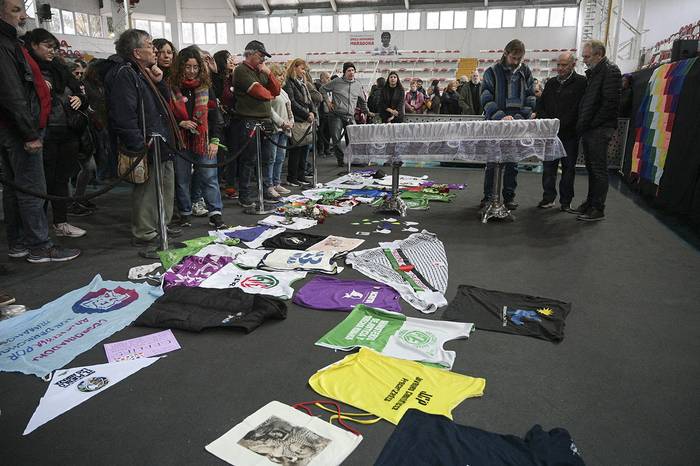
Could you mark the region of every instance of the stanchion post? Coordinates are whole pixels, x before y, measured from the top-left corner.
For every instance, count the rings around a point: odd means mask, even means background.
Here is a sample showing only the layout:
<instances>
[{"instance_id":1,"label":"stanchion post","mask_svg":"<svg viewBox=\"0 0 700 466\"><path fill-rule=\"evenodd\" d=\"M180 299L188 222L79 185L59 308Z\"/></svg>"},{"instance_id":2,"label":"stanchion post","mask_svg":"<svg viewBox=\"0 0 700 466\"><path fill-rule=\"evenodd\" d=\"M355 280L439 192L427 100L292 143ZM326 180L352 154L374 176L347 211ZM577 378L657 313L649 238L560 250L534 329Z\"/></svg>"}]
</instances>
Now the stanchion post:
<instances>
[{"instance_id":1,"label":"stanchion post","mask_svg":"<svg viewBox=\"0 0 700 466\"><path fill-rule=\"evenodd\" d=\"M155 133L151 133L151 141L154 147L154 172L155 180L156 198L158 213L158 219L160 239L160 250L164 251L168 249L168 245L167 228L164 202L163 195L163 180L161 162L161 145L162 135Z\"/></svg>"},{"instance_id":2,"label":"stanchion post","mask_svg":"<svg viewBox=\"0 0 700 466\"><path fill-rule=\"evenodd\" d=\"M490 218L505 219L512 221L514 221L515 217L504 205L501 194L503 182L504 163L500 162L497 162L494 171L492 181L495 181L495 196L492 192L487 202L480 214L482 223L487 223Z\"/></svg>"},{"instance_id":3,"label":"stanchion post","mask_svg":"<svg viewBox=\"0 0 700 466\"><path fill-rule=\"evenodd\" d=\"M260 135L261 128L261 124L256 122L255 127L256 153L256 157L258 188L258 192L259 210L263 210L264 204L264 188L262 168L262 158L261 154L262 148L261 133Z\"/></svg>"},{"instance_id":4,"label":"stanchion post","mask_svg":"<svg viewBox=\"0 0 700 466\"><path fill-rule=\"evenodd\" d=\"M248 214L259 215L269 214L275 210L265 210L264 199L264 190L262 162L262 137L260 132L263 130L263 126L262 122L256 122L254 127L255 135L254 134L256 145L256 164L258 184L258 201L257 205L243 211Z\"/></svg>"},{"instance_id":5,"label":"stanchion post","mask_svg":"<svg viewBox=\"0 0 700 466\"><path fill-rule=\"evenodd\" d=\"M317 166L317 135L318 121L315 117L312 124L312 167L313 183L314 189L318 185Z\"/></svg>"},{"instance_id":6,"label":"stanchion post","mask_svg":"<svg viewBox=\"0 0 700 466\"><path fill-rule=\"evenodd\" d=\"M496 166L496 172L495 176L497 176L496 191L496 198L499 205L502 203L502 199L501 195L503 179L504 165L499 162Z\"/></svg>"},{"instance_id":7,"label":"stanchion post","mask_svg":"<svg viewBox=\"0 0 700 466\"><path fill-rule=\"evenodd\" d=\"M393 161L392 164L392 197L398 199L399 195L399 186L400 168L404 162L401 161Z\"/></svg>"}]
</instances>

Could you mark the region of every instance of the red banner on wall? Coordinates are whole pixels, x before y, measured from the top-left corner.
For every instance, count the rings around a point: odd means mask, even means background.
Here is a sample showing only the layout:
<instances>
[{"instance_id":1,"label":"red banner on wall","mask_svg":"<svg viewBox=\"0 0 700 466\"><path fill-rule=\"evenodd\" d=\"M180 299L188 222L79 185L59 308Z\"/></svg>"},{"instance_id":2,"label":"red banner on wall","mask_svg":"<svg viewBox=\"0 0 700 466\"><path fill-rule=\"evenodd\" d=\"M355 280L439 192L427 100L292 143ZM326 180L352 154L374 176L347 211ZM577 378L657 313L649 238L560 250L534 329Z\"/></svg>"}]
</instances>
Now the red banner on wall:
<instances>
[{"instance_id":1,"label":"red banner on wall","mask_svg":"<svg viewBox=\"0 0 700 466\"><path fill-rule=\"evenodd\" d=\"M350 46L374 46L375 42L375 38L371 35L361 34L362 35L354 34L350 36Z\"/></svg>"}]
</instances>

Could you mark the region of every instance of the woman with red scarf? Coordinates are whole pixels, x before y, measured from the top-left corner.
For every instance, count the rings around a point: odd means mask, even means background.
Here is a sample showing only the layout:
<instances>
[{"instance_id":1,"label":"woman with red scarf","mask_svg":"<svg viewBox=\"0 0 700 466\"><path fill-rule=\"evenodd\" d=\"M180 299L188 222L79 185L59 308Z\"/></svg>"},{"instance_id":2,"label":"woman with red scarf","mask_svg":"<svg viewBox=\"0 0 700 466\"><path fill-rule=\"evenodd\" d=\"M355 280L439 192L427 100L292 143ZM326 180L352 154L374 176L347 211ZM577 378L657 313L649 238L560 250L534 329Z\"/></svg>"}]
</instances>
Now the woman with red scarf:
<instances>
[{"instance_id":1,"label":"woman with red scarf","mask_svg":"<svg viewBox=\"0 0 700 466\"><path fill-rule=\"evenodd\" d=\"M218 110L214 93L211 87L211 78L199 51L193 48L186 48L179 53L174 63L170 81L172 92L171 108L177 121L186 146L184 157L199 163L210 164L216 163L220 133L220 125L221 117ZM196 167L193 176L192 163L180 156L175 159L176 202L181 215L180 226L191 226L192 205L191 186L194 181L201 187L209 217L209 225L217 229L226 228L221 216L223 206L218 181L217 168Z\"/></svg>"}]
</instances>

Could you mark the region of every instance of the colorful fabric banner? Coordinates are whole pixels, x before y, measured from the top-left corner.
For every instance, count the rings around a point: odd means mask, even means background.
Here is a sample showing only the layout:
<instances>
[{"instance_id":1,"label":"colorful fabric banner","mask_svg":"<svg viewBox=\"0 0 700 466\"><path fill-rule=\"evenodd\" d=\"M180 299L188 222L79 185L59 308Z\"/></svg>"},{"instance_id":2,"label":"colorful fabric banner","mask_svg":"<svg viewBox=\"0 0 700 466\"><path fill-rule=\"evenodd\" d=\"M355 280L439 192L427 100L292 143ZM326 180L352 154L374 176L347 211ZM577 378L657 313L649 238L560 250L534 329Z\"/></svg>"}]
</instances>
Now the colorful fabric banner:
<instances>
[{"instance_id":1,"label":"colorful fabric banner","mask_svg":"<svg viewBox=\"0 0 700 466\"><path fill-rule=\"evenodd\" d=\"M11 319L0 322L0 371L17 372L36 375L42 377L54 370L60 368L77 356L131 323L149 307L162 293L160 288L138 283L114 281L105 281L98 275L86 286L68 293L36 310L30 311Z\"/></svg>"},{"instance_id":2,"label":"colorful fabric banner","mask_svg":"<svg viewBox=\"0 0 700 466\"><path fill-rule=\"evenodd\" d=\"M635 141L632 153L632 159L631 172L637 174L643 179L659 185L664 169L675 120L676 113L686 76L697 58L692 58L663 65L655 69L650 79L635 122Z\"/></svg>"}]
</instances>

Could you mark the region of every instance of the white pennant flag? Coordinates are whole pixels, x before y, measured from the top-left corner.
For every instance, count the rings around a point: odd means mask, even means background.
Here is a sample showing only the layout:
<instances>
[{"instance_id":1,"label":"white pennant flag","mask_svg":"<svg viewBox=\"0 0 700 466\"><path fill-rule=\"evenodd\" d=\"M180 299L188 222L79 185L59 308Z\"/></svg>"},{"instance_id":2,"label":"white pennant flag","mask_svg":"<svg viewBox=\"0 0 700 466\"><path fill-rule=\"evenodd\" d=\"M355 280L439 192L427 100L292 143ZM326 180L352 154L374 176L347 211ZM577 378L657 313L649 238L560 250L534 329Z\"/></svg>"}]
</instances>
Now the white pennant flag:
<instances>
[{"instance_id":1,"label":"white pennant flag","mask_svg":"<svg viewBox=\"0 0 700 466\"><path fill-rule=\"evenodd\" d=\"M114 385L143 368L155 363L160 358L144 358L135 360L58 370L54 371L49 387L39 404L23 434L27 435L42 425Z\"/></svg>"}]
</instances>

